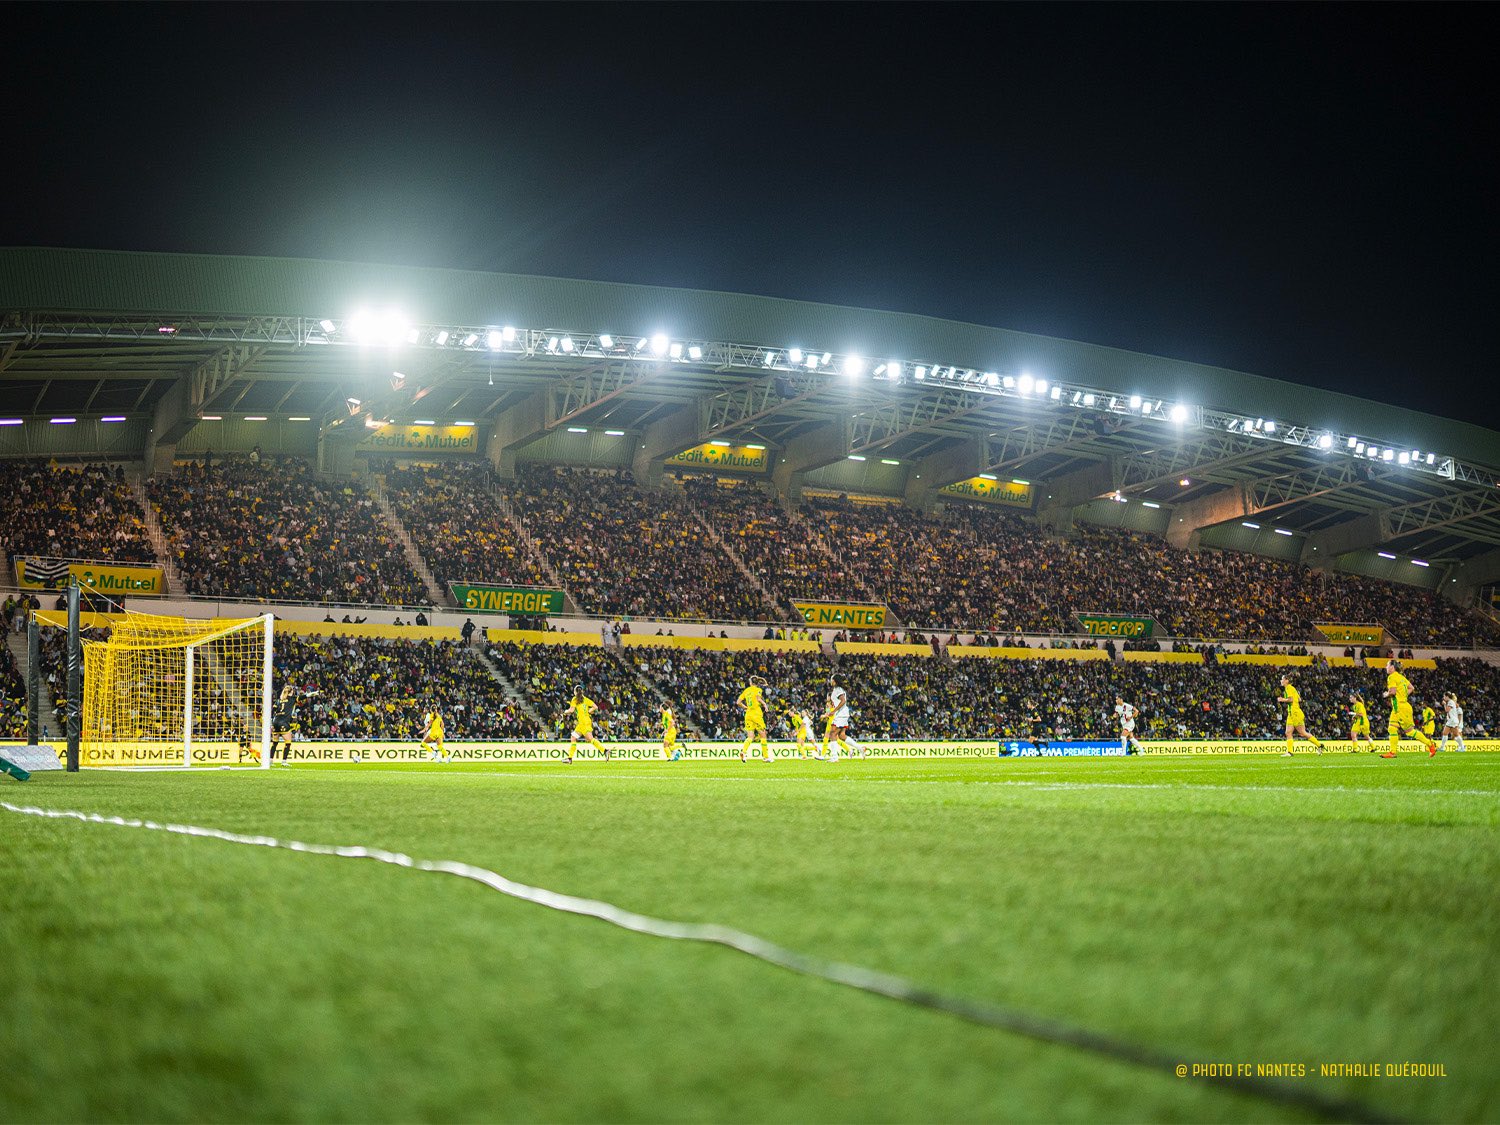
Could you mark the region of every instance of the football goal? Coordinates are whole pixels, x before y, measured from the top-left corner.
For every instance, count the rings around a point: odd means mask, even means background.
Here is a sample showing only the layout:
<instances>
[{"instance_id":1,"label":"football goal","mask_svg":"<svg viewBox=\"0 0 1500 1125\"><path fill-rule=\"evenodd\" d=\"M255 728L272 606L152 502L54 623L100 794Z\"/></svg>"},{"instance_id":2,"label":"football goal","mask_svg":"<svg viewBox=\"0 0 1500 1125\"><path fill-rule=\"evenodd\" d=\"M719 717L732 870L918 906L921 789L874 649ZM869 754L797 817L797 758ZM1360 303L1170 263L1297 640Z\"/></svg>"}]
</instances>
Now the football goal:
<instances>
[{"instance_id":1,"label":"football goal","mask_svg":"<svg viewBox=\"0 0 1500 1125\"><path fill-rule=\"evenodd\" d=\"M107 639L83 642L80 765L99 767L146 766L270 766L274 621L271 614L249 619L190 620L185 618L130 612L110 616Z\"/></svg>"}]
</instances>

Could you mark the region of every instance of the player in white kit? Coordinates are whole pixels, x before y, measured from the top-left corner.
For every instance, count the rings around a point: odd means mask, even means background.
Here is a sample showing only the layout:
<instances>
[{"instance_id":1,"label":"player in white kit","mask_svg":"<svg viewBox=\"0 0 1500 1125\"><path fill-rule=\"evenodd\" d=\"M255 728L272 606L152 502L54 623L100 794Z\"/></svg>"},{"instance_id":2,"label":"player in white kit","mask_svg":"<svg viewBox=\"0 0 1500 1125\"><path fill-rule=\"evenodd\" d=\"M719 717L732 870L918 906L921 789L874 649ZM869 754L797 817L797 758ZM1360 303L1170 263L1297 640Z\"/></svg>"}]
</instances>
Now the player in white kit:
<instances>
[{"instance_id":1,"label":"player in white kit","mask_svg":"<svg viewBox=\"0 0 1500 1125\"><path fill-rule=\"evenodd\" d=\"M1120 725L1122 750L1127 754L1141 752L1141 745L1134 735L1137 712L1136 708L1124 700L1122 696L1117 696L1114 711Z\"/></svg>"},{"instance_id":2,"label":"player in white kit","mask_svg":"<svg viewBox=\"0 0 1500 1125\"><path fill-rule=\"evenodd\" d=\"M828 746L828 758L830 762L838 760L838 749L843 748L848 753L858 752L864 757L869 757L869 750L848 734L850 715L847 693L837 682L835 677L829 676L830 689L824 718L829 722L828 734L824 737L832 740L833 745Z\"/></svg>"},{"instance_id":3,"label":"player in white kit","mask_svg":"<svg viewBox=\"0 0 1500 1125\"><path fill-rule=\"evenodd\" d=\"M1449 692L1443 695L1444 715L1441 749L1446 750L1450 736L1456 738L1458 751L1467 751L1463 739L1463 709L1459 704L1454 693Z\"/></svg>"}]
</instances>

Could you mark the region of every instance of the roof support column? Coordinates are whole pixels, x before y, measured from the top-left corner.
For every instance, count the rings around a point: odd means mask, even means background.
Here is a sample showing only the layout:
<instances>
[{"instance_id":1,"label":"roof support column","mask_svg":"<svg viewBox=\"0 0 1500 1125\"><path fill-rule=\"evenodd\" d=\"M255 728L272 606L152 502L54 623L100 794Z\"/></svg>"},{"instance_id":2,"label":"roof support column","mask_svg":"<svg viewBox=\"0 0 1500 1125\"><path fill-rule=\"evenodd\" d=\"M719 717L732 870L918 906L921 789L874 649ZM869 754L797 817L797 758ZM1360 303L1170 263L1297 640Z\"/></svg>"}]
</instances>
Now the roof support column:
<instances>
[{"instance_id":1,"label":"roof support column","mask_svg":"<svg viewBox=\"0 0 1500 1125\"><path fill-rule=\"evenodd\" d=\"M804 478L807 472L844 459L850 446L851 434L851 418L845 416L820 425L790 441L782 451L773 469L772 480L778 494L785 496L790 504L800 503Z\"/></svg>"},{"instance_id":2,"label":"roof support column","mask_svg":"<svg viewBox=\"0 0 1500 1125\"><path fill-rule=\"evenodd\" d=\"M1202 528L1253 514L1253 509L1244 485L1236 485L1175 507L1165 536L1170 546L1181 549L1197 548Z\"/></svg>"},{"instance_id":3,"label":"roof support column","mask_svg":"<svg viewBox=\"0 0 1500 1125\"><path fill-rule=\"evenodd\" d=\"M494 466L498 476L503 479L513 479L516 474L516 454L520 448L542 436L547 430L548 391L544 388L533 393L498 416L494 421L486 446L486 456Z\"/></svg>"}]
</instances>

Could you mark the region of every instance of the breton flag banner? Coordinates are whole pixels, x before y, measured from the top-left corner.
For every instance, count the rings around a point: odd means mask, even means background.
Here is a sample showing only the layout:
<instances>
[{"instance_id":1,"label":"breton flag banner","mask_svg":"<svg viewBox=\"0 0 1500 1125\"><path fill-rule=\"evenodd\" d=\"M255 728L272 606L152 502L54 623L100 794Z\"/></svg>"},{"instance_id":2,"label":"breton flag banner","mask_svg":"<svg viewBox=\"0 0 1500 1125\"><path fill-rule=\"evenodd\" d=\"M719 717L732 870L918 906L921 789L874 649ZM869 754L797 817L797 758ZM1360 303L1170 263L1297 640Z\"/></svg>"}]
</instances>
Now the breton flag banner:
<instances>
[{"instance_id":1,"label":"breton flag banner","mask_svg":"<svg viewBox=\"0 0 1500 1125\"><path fill-rule=\"evenodd\" d=\"M67 577L69 570L69 561L64 559L28 557L21 561L25 567L21 573L24 578L48 587L55 586Z\"/></svg>"}]
</instances>

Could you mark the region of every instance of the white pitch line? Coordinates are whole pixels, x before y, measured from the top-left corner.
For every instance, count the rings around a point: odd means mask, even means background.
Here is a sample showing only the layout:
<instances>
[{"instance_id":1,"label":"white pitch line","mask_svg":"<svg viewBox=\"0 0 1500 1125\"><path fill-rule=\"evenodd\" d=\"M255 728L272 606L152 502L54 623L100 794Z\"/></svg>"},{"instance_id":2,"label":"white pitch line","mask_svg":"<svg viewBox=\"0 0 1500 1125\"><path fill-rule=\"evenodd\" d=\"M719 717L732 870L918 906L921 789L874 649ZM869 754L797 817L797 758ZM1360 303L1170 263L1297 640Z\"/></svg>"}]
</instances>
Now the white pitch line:
<instances>
[{"instance_id":1,"label":"white pitch line","mask_svg":"<svg viewBox=\"0 0 1500 1125\"><path fill-rule=\"evenodd\" d=\"M861 778L857 776L795 777L768 774L757 777L688 775L673 773L645 774L610 771L601 773L583 772L540 775L549 781L565 779L575 782L605 782L615 779L633 779L654 781L762 784L768 782L787 784L948 785L1006 786L1051 790L1202 790L1232 792L1282 792L1331 795L1350 794L1397 796L1404 794L1482 796L1500 799L1500 790L1469 789L1344 787L1334 786L1222 785L1207 783L1105 782L1072 782L1029 779L888 778ZM403 780L482 776L531 781L535 775L520 771L465 768L460 770L420 773L402 772ZM314 769L299 771L302 776L346 776L342 770Z\"/></svg>"}]
</instances>

